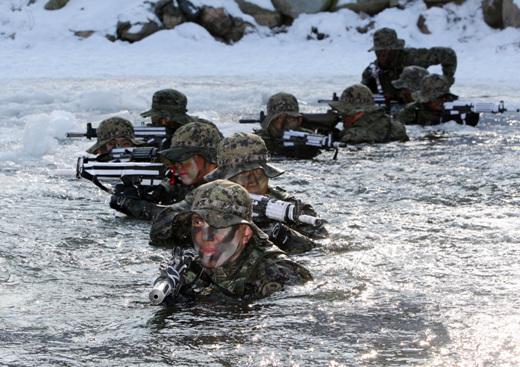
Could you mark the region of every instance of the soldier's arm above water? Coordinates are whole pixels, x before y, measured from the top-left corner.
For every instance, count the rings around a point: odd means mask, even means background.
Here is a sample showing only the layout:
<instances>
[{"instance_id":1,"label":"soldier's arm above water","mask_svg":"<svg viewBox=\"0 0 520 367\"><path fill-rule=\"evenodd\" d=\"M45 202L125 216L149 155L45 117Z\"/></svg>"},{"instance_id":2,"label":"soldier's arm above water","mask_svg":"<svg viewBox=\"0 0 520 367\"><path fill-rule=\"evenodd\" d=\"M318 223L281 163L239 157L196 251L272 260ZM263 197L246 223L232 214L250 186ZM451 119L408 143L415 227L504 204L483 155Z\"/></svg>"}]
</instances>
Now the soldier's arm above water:
<instances>
[{"instance_id":1,"label":"soldier's arm above water","mask_svg":"<svg viewBox=\"0 0 520 367\"><path fill-rule=\"evenodd\" d=\"M433 47L431 48L405 48L403 52L405 53L405 65L403 66L415 65L427 68L434 65L441 65L442 67L443 74L451 85L453 84L455 79L454 77L457 66L457 57L455 52L453 49L444 47Z\"/></svg>"}]
</instances>

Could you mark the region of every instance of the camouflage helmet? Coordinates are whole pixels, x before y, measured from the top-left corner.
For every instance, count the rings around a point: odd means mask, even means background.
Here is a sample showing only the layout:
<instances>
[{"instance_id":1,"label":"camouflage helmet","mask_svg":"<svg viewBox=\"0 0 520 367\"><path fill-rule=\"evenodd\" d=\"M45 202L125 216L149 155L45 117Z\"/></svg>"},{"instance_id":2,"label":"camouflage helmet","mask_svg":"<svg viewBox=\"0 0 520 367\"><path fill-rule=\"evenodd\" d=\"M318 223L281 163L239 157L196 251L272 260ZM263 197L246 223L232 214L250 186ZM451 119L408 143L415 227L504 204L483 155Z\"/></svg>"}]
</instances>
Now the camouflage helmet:
<instances>
[{"instance_id":1,"label":"camouflage helmet","mask_svg":"<svg viewBox=\"0 0 520 367\"><path fill-rule=\"evenodd\" d=\"M387 27L376 30L373 36L373 47L367 51L375 51L397 49L403 49L405 44L404 40L398 38L395 30Z\"/></svg>"},{"instance_id":2,"label":"camouflage helmet","mask_svg":"<svg viewBox=\"0 0 520 367\"><path fill-rule=\"evenodd\" d=\"M329 103L330 106L342 113L349 115L359 112L368 112L380 108L374 104L373 95L369 88L367 86L360 84L355 84L345 89L342 93L339 101L334 101Z\"/></svg>"},{"instance_id":3,"label":"camouflage helmet","mask_svg":"<svg viewBox=\"0 0 520 367\"><path fill-rule=\"evenodd\" d=\"M299 107L298 102L295 96L291 94L281 92L271 96L267 103L267 114L266 118L262 121L261 125L263 129L267 129L272 121L279 116L284 113L288 115L296 117L300 116L299 111Z\"/></svg>"},{"instance_id":4,"label":"camouflage helmet","mask_svg":"<svg viewBox=\"0 0 520 367\"><path fill-rule=\"evenodd\" d=\"M266 175L271 178L281 175L283 171L267 163L269 157L267 148L262 138L256 135L248 133L236 133L231 136L223 139L219 144L217 150L217 162L218 168L204 177L208 182L217 179L228 179L237 175L243 172L259 168L263 169Z\"/></svg>"},{"instance_id":5,"label":"camouflage helmet","mask_svg":"<svg viewBox=\"0 0 520 367\"><path fill-rule=\"evenodd\" d=\"M186 220L194 213L199 215L211 226L217 228L224 228L239 224L245 224L249 225L256 235L263 239L267 239L269 237L252 222L252 201L248 192L239 184L226 180L219 179L202 185L195 189L192 194L192 200L191 209L187 212L182 213L176 216L174 221L182 221Z\"/></svg>"},{"instance_id":6,"label":"camouflage helmet","mask_svg":"<svg viewBox=\"0 0 520 367\"><path fill-rule=\"evenodd\" d=\"M88 153L95 154L95 152L103 146L108 143L112 140L118 138L125 138L131 141L135 145L141 144L135 139L134 134L134 129L130 121L120 117L113 117L104 120L100 123L96 130L97 142L87 150Z\"/></svg>"},{"instance_id":7,"label":"camouflage helmet","mask_svg":"<svg viewBox=\"0 0 520 367\"><path fill-rule=\"evenodd\" d=\"M215 125L211 123L199 122L193 122L182 126L174 133L171 139L171 143L170 148L159 152L159 156L162 161L166 163L175 162L181 162L186 160L196 154L200 154L209 162L216 163L217 147L223 136Z\"/></svg>"},{"instance_id":8,"label":"camouflage helmet","mask_svg":"<svg viewBox=\"0 0 520 367\"><path fill-rule=\"evenodd\" d=\"M181 124L189 122L186 115L187 109L187 97L182 93L173 89L163 89L154 93L152 100L152 108L140 114L143 117L160 117L172 119Z\"/></svg>"},{"instance_id":9,"label":"camouflage helmet","mask_svg":"<svg viewBox=\"0 0 520 367\"><path fill-rule=\"evenodd\" d=\"M423 103L429 102L445 96L446 101L452 101L458 98L456 95L450 93L450 83L445 77L438 74L431 74L424 77L421 81L421 85L420 90L416 91L412 95L415 101Z\"/></svg>"},{"instance_id":10,"label":"camouflage helmet","mask_svg":"<svg viewBox=\"0 0 520 367\"><path fill-rule=\"evenodd\" d=\"M394 87L398 89L408 89L414 92L420 89L421 82L422 78L429 74L428 70L422 67L413 65L405 67L401 73L400 78L391 82Z\"/></svg>"}]
</instances>

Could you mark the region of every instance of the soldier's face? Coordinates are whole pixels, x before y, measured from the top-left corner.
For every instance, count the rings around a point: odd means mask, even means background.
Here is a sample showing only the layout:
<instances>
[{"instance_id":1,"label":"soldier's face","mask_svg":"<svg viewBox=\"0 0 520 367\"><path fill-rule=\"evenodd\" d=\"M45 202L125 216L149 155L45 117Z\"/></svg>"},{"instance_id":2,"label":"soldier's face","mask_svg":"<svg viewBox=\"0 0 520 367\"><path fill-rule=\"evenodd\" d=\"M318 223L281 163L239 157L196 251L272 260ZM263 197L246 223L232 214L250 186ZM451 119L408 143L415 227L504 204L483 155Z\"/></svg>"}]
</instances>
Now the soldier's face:
<instances>
[{"instance_id":1,"label":"soldier's face","mask_svg":"<svg viewBox=\"0 0 520 367\"><path fill-rule=\"evenodd\" d=\"M408 103L413 102L412 92L410 89L404 88L401 91L401 95L405 103Z\"/></svg>"},{"instance_id":2,"label":"soldier's face","mask_svg":"<svg viewBox=\"0 0 520 367\"><path fill-rule=\"evenodd\" d=\"M197 154L184 161L180 162L175 162L173 167L176 173L184 185L188 185L197 184L202 182L203 178L209 171L209 166L204 157Z\"/></svg>"},{"instance_id":3,"label":"soldier's face","mask_svg":"<svg viewBox=\"0 0 520 367\"><path fill-rule=\"evenodd\" d=\"M426 104L430 109L438 111L442 110L444 107L444 100L442 99L438 99L431 101L426 103Z\"/></svg>"},{"instance_id":4,"label":"soldier's face","mask_svg":"<svg viewBox=\"0 0 520 367\"><path fill-rule=\"evenodd\" d=\"M303 118L300 116L297 117L288 115L284 113L278 116L270 123L269 127L269 131L272 136L279 136L283 135L283 131L295 129L301 126Z\"/></svg>"},{"instance_id":5,"label":"soldier's face","mask_svg":"<svg viewBox=\"0 0 520 367\"><path fill-rule=\"evenodd\" d=\"M124 148L133 146L132 142L129 139L125 138L115 138L110 141L96 151L95 154L105 154L109 152L114 148Z\"/></svg>"},{"instance_id":6,"label":"soldier's face","mask_svg":"<svg viewBox=\"0 0 520 367\"><path fill-rule=\"evenodd\" d=\"M390 65L393 60L395 59L398 54L398 50L387 49L385 50L381 50L375 51L378 63L380 67L384 67Z\"/></svg>"},{"instance_id":7,"label":"soldier's face","mask_svg":"<svg viewBox=\"0 0 520 367\"><path fill-rule=\"evenodd\" d=\"M244 187L249 193L261 195L266 195L268 192L269 177L267 176L262 168L259 168L251 170L242 172L239 174L228 179Z\"/></svg>"},{"instance_id":8,"label":"soldier's face","mask_svg":"<svg viewBox=\"0 0 520 367\"><path fill-rule=\"evenodd\" d=\"M252 230L248 225L240 224L224 228L216 228L209 225L203 218L196 214L192 214L192 238L195 250L200 254L200 261L203 266L207 268L216 268L236 259L243 250L252 235Z\"/></svg>"}]
</instances>

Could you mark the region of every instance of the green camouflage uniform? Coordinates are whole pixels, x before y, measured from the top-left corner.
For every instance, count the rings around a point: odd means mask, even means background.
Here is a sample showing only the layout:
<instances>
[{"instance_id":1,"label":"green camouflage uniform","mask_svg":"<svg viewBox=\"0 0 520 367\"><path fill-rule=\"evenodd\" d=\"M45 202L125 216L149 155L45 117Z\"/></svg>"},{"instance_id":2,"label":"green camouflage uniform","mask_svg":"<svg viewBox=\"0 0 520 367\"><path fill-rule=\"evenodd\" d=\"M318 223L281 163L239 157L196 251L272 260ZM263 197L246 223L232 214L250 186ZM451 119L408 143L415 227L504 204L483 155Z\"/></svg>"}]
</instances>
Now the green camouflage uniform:
<instances>
[{"instance_id":1,"label":"green camouflage uniform","mask_svg":"<svg viewBox=\"0 0 520 367\"><path fill-rule=\"evenodd\" d=\"M429 74L428 70L422 67L413 65L411 66L406 66L403 70L398 80L391 81L393 86L398 89L407 89L413 92L420 90L421 84L422 79Z\"/></svg>"},{"instance_id":2,"label":"green camouflage uniform","mask_svg":"<svg viewBox=\"0 0 520 367\"><path fill-rule=\"evenodd\" d=\"M264 141L271 156L279 156L302 159L311 159L322 152L319 148L310 146L284 147L282 136L284 131L276 131L270 123L279 116L285 114L294 117L300 117L298 101L295 96L290 94L281 92L271 96L267 103L267 115L261 123L262 129L253 132L260 136ZM300 127L291 129L297 131L302 131L312 133L313 131Z\"/></svg>"},{"instance_id":3,"label":"green camouflage uniform","mask_svg":"<svg viewBox=\"0 0 520 367\"><path fill-rule=\"evenodd\" d=\"M331 107L335 109L340 113L346 116L352 116L359 112L364 112L361 118L352 125L344 128L340 135L341 141L349 144L372 143L384 143L394 141L405 141L409 140L404 125L397 121L393 121L385 112L384 108L374 105L372 93L365 85L357 84L344 89L339 101L330 102Z\"/></svg>"},{"instance_id":4,"label":"green camouflage uniform","mask_svg":"<svg viewBox=\"0 0 520 367\"><path fill-rule=\"evenodd\" d=\"M88 153L93 154L100 148L114 139L119 138L125 138L132 142L136 147L142 143L135 139L133 126L130 121L120 117L113 117L108 119L103 120L99 125L96 130L97 142L87 150Z\"/></svg>"},{"instance_id":5,"label":"green camouflage uniform","mask_svg":"<svg viewBox=\"0 0 520 367\"><path fill-rule=\"evenodd\" d=\"M205 268L195 260L185 278L185 283L180 293L186 296L207 297L223 296L248 300L266 297L277 291L282 290L284 286L302 284L312 279L310 272L304 267L289 259L285 253L268 240L268 236L264 233L251 221L252 209L250 197L242 186L225 180L218 180L201 186L193 191L193 201L190 211L179 214L179 221L187 222L193 213L200 215L208 224L216 228L224 228L239 224L248 224L253 231L253 236L237 259L229 261L222 266L212 269Z\"/></svg>"},{"instance_id":6,"label":"green camouflage uniform","mask_svg":"<svg viewBox=\"0 0 520 367\"><path fill-rule=\"evenodd\" d=\"M203 122L213 124L207 120L194 116L187 115L187 97L182 93L173 89L163 89L154 93L152 100L152 108L140 114L143 117L152 117L167 118L170 120L166 126L166 142L160 147L166 150L169 146L170 139L178 128L191 122ZM160 124L156 126L164 126Z\"/></svg>"},{"instance_id":7,"label":"green camouflage uniform","mask_svg":"<svg viewBox=\"0 0 520 367\"><path fill-rule=\"evenodd\" d=\"M378 89L378 80L383 93L387 98L398 102L402 102L400 91L392 85L392 81L398 80L405 66L415 65L427 68L433 65L441 64L444 75L451 84L453 84L457 63L456 53L453 49L444 47L422 48L404 48L404 41L397 38L396 32L392 29L386 28L378 29L374 34L374 47L368 51L389 50L397 50L396 55L391 64L383 69L379 67L377 60L367 67L362 74L362 84L367 85L373 93L381 93Z\"/></svg>"},{"instance_id":8,"label":"green camouflage uniform","mask_svg":"<svg viewBox=\"0 0 520 367\"><path fill-rule=\"evenodd\" d=\"M181 127L176 131L171 139L171 148L159 152L158 160L169 166L176 162L181 162L188 159L194 155L198 154L203 156L207 162L216 163L216 148L223 136L214 125L196 122L189 123ZM114 195L111 200L111 207L132 217L139 219L150 220L158 214L163 208L157 205L169 205L183 200L187 194L193 190L196 186L192 185L187 186L173 176L175 179L168 179L162 182L156 190L147 198L140 198L130 194Z\"/></svg>"},{"instance_id":9,"label":"green camouflage uniform","mask_svg":"<svg viewBox=\"0 0 520 367\"><path fill-rule=\"evenodd\" d=\"M417 124L426 126L427 125L435 125L447 121L445 117L444 109L438 110L431 109L428 105L429 102L442 98L449 100L454 100L458 97L450 93L449 88L449 82L442 76L436 74L432 74L423 78L421 84L421 88L413 94L415 101L405 106L405 108L398 114L397 119L402 123L408 125Z\"/></svg>"},{"instance_id":10,"label":"green camouflage uniform","mask_svg":"<svg viewBox=\"0 0 520 367\"><path fill-rule=\"evenodd\" d=\"M267 163L267 149L261 138L253 134L237 133L221 141L217 150L217 162L218 168L206 176L206 181L212 181L216 179L228 179L240 173L258 168L263 169L266 175L271 178L279 175L284 172ZM279 247L289 253L299 253L311 250L317 245L311 238L317 239L327 237L327 231L323 226L313 227L308 225L293 223L285 223L278 226L281 230L274 233L271 231L278 222L271 220L258 223L261 228L269 234L272 241ZM185 201L164 209L153 221L150 236L152 244L170 247L190 242L189 231L185 225L173 223L173 219L179 212L184 210L191 205L192 197L188 195ZM268 196L296 204L297 200L279 188L269 188ZM311 205L298 203L302 214L317 216Z\"/></svg>"}]
</instances>

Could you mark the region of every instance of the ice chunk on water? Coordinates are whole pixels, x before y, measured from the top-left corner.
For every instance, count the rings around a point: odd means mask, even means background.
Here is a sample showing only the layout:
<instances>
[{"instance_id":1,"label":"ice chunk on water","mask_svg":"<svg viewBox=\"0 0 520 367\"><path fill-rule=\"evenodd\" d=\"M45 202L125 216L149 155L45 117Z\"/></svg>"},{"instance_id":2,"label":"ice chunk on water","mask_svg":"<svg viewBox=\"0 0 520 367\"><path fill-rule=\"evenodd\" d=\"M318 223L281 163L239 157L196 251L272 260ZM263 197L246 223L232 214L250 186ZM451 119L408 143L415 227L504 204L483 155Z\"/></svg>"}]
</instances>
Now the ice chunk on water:
<instances>
[{"instance_id":1,"label":"ice chunk on water","mask_svg":"<svg viewBox=\"0 0 520 367\"><path fill-rule=\"evenodd\" d=\"M50 113L43 113L30 115L25 118L26 123L22 140L23 146L23 151L34 157L40 157L54 150L57 145L57 139L65 138L67 132L80 129L80 127L73 113L57 110Z\"/></svg>"}]
</instances>

